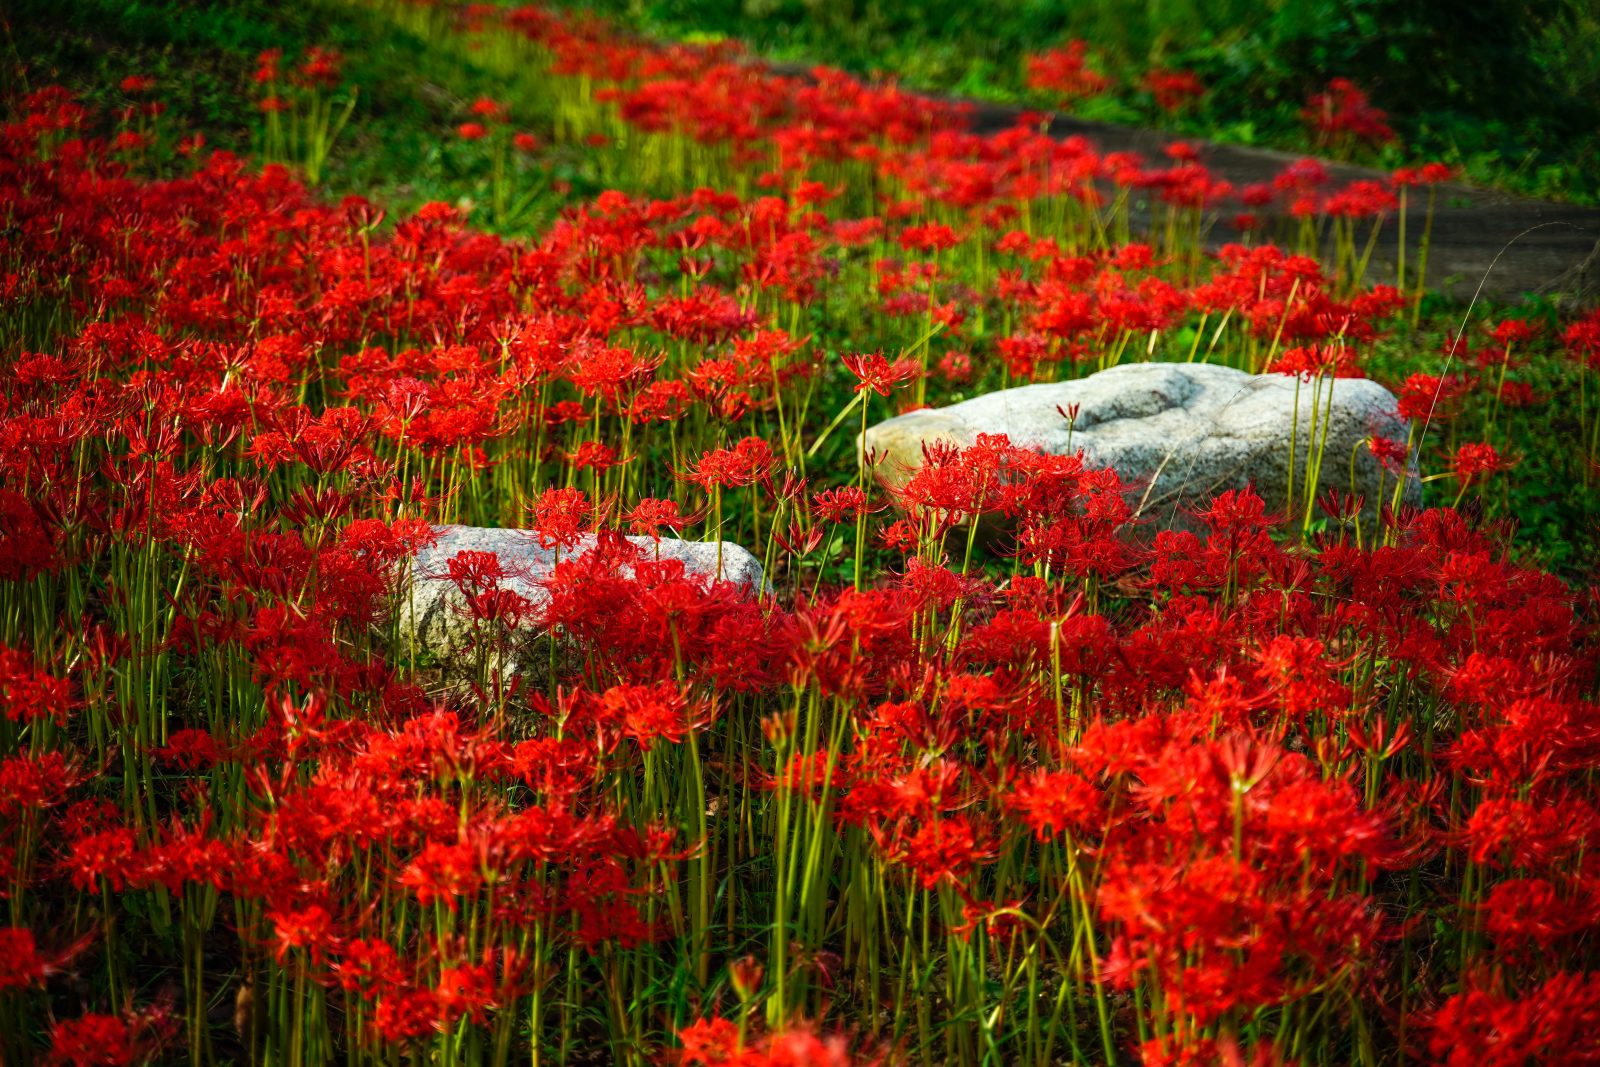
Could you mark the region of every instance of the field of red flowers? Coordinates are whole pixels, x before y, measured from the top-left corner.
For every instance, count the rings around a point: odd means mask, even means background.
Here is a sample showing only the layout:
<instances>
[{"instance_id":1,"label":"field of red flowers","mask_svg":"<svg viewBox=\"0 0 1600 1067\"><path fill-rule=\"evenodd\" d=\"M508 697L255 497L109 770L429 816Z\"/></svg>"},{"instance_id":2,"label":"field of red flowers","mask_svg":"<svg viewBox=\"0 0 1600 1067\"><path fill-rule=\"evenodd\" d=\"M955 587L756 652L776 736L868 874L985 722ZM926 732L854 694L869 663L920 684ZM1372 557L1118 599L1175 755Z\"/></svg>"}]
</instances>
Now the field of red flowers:
<instances>
[{"instance_id":1,"label":"field of red flowers","mask_svg":"<svg viewBox=\"0 0 1600 1067\"><path fill-rule=\"evenodd\" d=\"M537 138L514 122L515 99L467 106L456 137L481 149L490 196L392 218L384 203L319 195L314 183L352 112L335 52L261 57L258 155L217 153L162 120L159 86L130 80L121 114L93 114L60 88L12 97L0 139L0 739L0 1060L7 1064L1218 1064L1600 1064L1600 740L1593 570L1580 558L1551 573L1518 537L1524 479L1562 470L1559 494L1588 497L1600 438L1600 312L1545 303L1505 316L1433 303L1415 257L1382 286L1368 280L1378 225L1428 230L1435 165L1337 189L1308 161L1263 186L1233 190L1182 150L1161 161L1111 156L1027 126L980 138L957 108L829 73L782 78L722 47L655 47L605 25L529 10L394 6L390 18L536 86L556 125ZM853 443L861 428L896 411L1150 359L1217 363L1322 382L1370 374L1392 385L1411 437L1365 444L1427 507L1396 491L1377 519L1337 490L1278 502L1228 491L1173 530L1149 521L1119 475L994 439L940 452L891 491ZM405 629L411 558L444 523L521 528L563 556L536 601L491 554L451 559L468 647L446 656ZM525 212L517 162L550 136L632 176L525 238L500 233ZM708 581L621 535L736 542L763 562L763 585Z\"/></svg>"}]
</instances>

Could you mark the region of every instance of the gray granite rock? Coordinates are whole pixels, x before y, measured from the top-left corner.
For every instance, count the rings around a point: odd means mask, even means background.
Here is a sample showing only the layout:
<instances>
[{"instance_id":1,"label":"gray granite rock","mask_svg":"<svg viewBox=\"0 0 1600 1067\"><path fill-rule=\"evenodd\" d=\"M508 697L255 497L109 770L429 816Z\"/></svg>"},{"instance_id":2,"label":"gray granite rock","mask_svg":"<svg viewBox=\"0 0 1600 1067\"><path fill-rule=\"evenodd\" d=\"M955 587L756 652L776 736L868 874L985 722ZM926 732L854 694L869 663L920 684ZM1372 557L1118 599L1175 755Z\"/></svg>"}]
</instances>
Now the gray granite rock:
<instances>
[{"instance_id":1,"label":"gray granite rock","mask_svg":"<svg viewBox=\"0 0 1600 1067\"><path fill-rule=\"evenodd\" d=\"M1282 512L1286 499L1288 441L1296 433L1296 511L1303 505L1303 480L1313 421L1313 386L1301 383L1296 423L1296 378L1282 374L1255 375L1218 364L1149 362L1122 365L1073 381L1031 385L987 394L943 408L911 412L869 427L861 441L881 480L892 488L901 484L922 461L924 444L939 441L966 447L980 434L1006 434L1015 445L1055 454L1081 450L1090 466L1113 468L1135 488L1133 498L1143 520L1156 527L1195 527L1192 513L1221 491L1253 485L1270 509ZM1325 420L1326 432L1319 490L1351 491L1351 460L1355 463L1354 489L1366 500L1366 518L1376 517L1380 467L1362 441L1373 435L1405 442L1408 424L1398 416L1396 398L1380 384L1365 378L1322 382L1317 415L1319 440ZM1382 495L1387 501L1396 485L1396 475L1388 473ZM1073 425L1061 413L1077 405ZM1406 495L1415 498L1414 478Z\"/></svg>"},{"instance_id":2,"label":"gray granite rock","mask_svg":"<svg viewBox=\"0 0 1600 1067\"><path fill-rule=\"evenodd\" d=\"M445 662L458 656L472 642L473 626L464 596L448 576L449 561L463 551L494 552L505 575L497 585L528 600L529 610L518 622L524 638L540 633L540 615L549 598L546 584L557 564L557 551L543 547L530 530L445 525L436 527L436 542L418 552L411 564L408 590L402 589L399 626L400 639ZM723 579L754 593L766 589L762 563L746 549L730 542L713 542L695 542L669 538L629 537L644 559L681 560L687 574ZM562 561L580 558L596 548L596 538L592 533L559 554Z\"/></svg>"}]
</instances>

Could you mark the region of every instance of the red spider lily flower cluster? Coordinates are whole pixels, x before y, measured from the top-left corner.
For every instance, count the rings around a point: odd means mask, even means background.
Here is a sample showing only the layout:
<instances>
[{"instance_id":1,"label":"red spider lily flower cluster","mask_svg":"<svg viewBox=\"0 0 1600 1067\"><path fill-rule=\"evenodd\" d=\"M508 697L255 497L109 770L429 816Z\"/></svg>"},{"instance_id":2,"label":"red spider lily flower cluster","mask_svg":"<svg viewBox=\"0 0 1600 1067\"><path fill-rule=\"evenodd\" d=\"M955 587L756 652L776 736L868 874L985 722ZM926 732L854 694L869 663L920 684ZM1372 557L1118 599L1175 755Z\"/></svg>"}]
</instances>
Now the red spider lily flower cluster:
<instances>
[{"instance_id":1,"label":"red spider lily flower cluster","mask_svg":"<svg viewBox=\"0 0 1600 1067\"><path fill-rule=\"evenodd\" d=\"M509 115L504 105L488 98L478 98L470 107L469 111L475 118L457 127L457 134L464 140L481 140L489 135L490 128L503 125L509 121Z\"/></svg>"},{"instance_id":2,"label":"red spider lily flower cluster","mask_svg":"<svg viewBox=\"0 0 1600 1067\"><path fill-rule=\"evenodd\" d=\"M1596 310L1569 326L1563 334L1563 340L1566 350L1574 361L1585 363L1590 369L1600 370L1600 310Z\"/></svg>"},{"instance_id":3,"label":"red spider lily flower cluster","mask_svg":"<svg viewBox=\"0 0 1600 1067\"><path fill-rule=\"evenodd\" d=\"M1141 85L1151 93L1160 109L1169 112L1177 112L1193 105L1205 96L1207 89L1200 77L1191 71L1154 69L1146 73Z\"/></svg>"},{"instance_id":4,"label":"red spider lily flower cluster","mask_svg":"<svg viewBox=\"0 0 1600 1067\"><path fill-rule=\"evenodd\" d=\"M848 1040L842 1035L823 1036L802 1025L779 1033L747 1038L736 1023L728 1019L713 1016L698 1020L677 1033L681 1045L675 1062L686 1067L836 1067L868 1067L885 1061L877 1055L853 1055Z\"/></svg>"},{"instance_id":5,"label":"red spider lily flower cluster","mask_svg":"<svg viewBox=\"0 0 1600 1067\"><path fill-rule=\"evenodd\" d=\"M916 365L908 360L897 360L892 363L879 353L847 355L841 360L851 374L859 379L855 392L873 391L886 398L896 386L916 376L918 372Z\"/></svg>"},{"instance_id":6,"label":"red spider lily flower cluster","mask_svg":"<svg viewBox=\"0 0 1600 1067\"><path fill-rule=\"evenodd\" d=\"M313 46L306 50L301 62L285 75L282 69L283 55L280 49L265 50L258 55L253 79L256 84L269 90L259 104L263 111L281 111L288 107L287 103L273 88L286 80L289 86L306 89L329 89L337 87L342 80L343 56L336 51Z\"/></svg>"},{"instance_id":7,"label":"red spider lily flower cluster","mask_svg":"<svg viewBox=\"0 0 1600 1067\"><path fill-rule=\"evenodd\" d=\"M1463 444L1457 451L1452 464L1452 472L1458 483L1463 487L1476 481L1485 476L1507 469L1508 463L1491 444L1479 442Z\"/></svg>"},{"instance_id":8,"label":"red spider lily flower cluster","mask_svg":"<svg viewBox=\"0 0 1600 1067\"><path fill-rule=\"evenodd\" d=\"M0 888L11 915L0 935L0 1055L123 1064L234 1042L248 1054L452 1061L517 1054L579 1062L586 1043L689 1063L1010 1062L1275 1063L1317 1049L1381 1048L1396 1058L1494 1062L1585 1053L1594 1005L1597 651L1585 596L1506 551L1493 526L1395 494L1364 532L1341 497L1301 544L1253 490L1232 490L1154 530L1137 486L1077 455L1045 455L996 434L928 451L893 489L871 484L825 428L851 404L879 413L900 384L937 403L969 388L1078 375L1131 358L1210 358L1314 380L1367 373L1409 299L1318 246L1106 238L1124 192L1148 196L1186 233L1235 195L1181 147L1158 165L1020 128L978 137L956 109L835 74L783 78L723 48L651 47L590 21L486 8L469 25L538 48L581 111L729 169L652 197L613 188L517 241L476 229L446 203L394 219L359 196L331 204L281 167L212 152L178 177L146 178L65 92L23 97L0 132L7 373L0 394ZM1596 372L1600 317L1550 327L1509 317L1395 386L1414 438L1366 445L1394 475L1427 462L1466 488L1509 466L1484 413L1540 403L1528 371ZM1240 199L1341 227L1394 210L1393 193L1300 164ZM557 559L535 597L511 590L518 562L467 549L430 576L409 573L440 522L522 527ZM739 540L767 565L761 589L711 580L622 535ZM461 593L461 648L441 653L406 626L408 584L432 577ZM501 130L510 103L481 101L472 119ZM318 52L302 78L332 78L337 60ZM1055 73L1087 84L1069 49Z\"/></svg>"},{"instance_id":9,"label":"red spider lily flower cluster","mask_svg":"<svg viewBox=\"0 0 1600 1067\"><path fill-rule=\"evenodd\" d=\"M1311 95L1300 114L1319 143L1332 144L1354 142L1374 147L1380 147L1395 140L1395 132L1387 123L1388 113L1370 104L1367 93L1345 78L1333 78L1324 90Z\"/></svg>"},{"instance_id":10,"label":"red spider lily flower cluster","mask_svg":"<svg viewBox=\"0 0 1600 1067\"><path fill-rule=\"evenodd\" d=\"M1030 88L1043 91L1065 103L1102 94L1111 87L1111 79L1089 66L1086 41L1074 40L1064 46L1047 52L1031 55L1026 58L1026 82Z\"/></svg>"}]
</instances>

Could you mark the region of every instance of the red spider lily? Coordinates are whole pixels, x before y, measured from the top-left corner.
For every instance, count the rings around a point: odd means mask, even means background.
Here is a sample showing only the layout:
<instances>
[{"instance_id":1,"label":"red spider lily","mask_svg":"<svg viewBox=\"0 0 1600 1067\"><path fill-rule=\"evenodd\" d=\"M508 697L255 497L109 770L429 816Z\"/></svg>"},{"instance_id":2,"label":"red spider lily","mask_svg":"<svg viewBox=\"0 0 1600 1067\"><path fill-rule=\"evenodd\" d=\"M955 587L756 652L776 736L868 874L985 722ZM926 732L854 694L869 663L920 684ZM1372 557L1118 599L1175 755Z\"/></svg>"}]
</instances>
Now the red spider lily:
<instances>
[{"instance_id":1,"label":"red spider lily","mask_svg":"<svg viewBox=\"0 0 1600 1067\"><path fill-rule=\"evenodd\" d=\"M1462 444L1456 452L1452 462L1451 473L1462 488L1480 481L1485 477L1508 469L1511 465L1493 446L1485 442Z\"/></svg>"},{"instance_id":2,"label":"red spider lily","mask_svg":"<svg viewBox=\"0 0 1600 1067\"><path fill-rule=\"evenodd\" d=\"M1228 490L1218 495L1206 509L1198 514L1215 532L1227 534L1236 533L1249 533L1264 530L1277 520L1268 514L1260 497L1251 491Z\"/></svg>"},{"instance_id":3,"label":"red spider lily","mask_svg":"<svg viewBox=\"0 0 1600 1067\"><path fill-rule=\"evenodd\" d=\"M375 1029L385 1042L396 1046L436 1030L439 1009L436 998L431 991L423 989L395 989L377 998L373 1012Z\"/></svg>"},{"instance_id":4,"label":"red spider lily","mask_svg":"<svg viewBox=\"0 0 1600 1067\"><path fill-rule=\"evenodd\" d=\"M1046 92L1067 102L1099 95L1111 88L1110 78L1088 67L1087 44L1080 40L1073 40L1063 47L1026 57L1026 80L1029 87Z\"/></svg>"},{"instance_id":5,"label":"red spider lily","mask_svg":"<svg viewBox=\"0 0 1600 1067\"><path fill-rule=\"evenodd\" d=\"M371 1000L382 991L400 987L405 979L405 970L394 947L385 940L356 938L340 946L341 961L332 968L342 988L349 992L359 993L365 999Z\"/></svg>"},{"instance_id":6,"label":"red spider lily","mask_svg":"<svg viewBox=\"0 0 1600 1067\"><path fill-rule=\"evenodd\" d=\"M865 492L860 487L839 487L820 491L813 497L813 505L819 518L826 522L838 523L855 520L877 509L871 508Z\"/></svg>"},{"instance_id":7,"label":"red spider lily","mask_svg":"<svg viewBox=\"0 0 1600 1067\"><path fill-rule=\"evenodd\" d=\"M344 60L341 54L329 49L314 46L307 49L301 63L296 69L294 76L297 83L322 88L331 88L339 83Z\"/></svg>"},{"instance_id":8,"label":"red spider lily","mask_svg":"<svg viewBox=\"0 0 1600 1067\"><path fill-rule=\"evenodd\" d=\"M1343 345L1309 345L1287 349L1266 368L1271 373L1298 375L1306 380L1326 375L1337 377L1360 377L1361 372L1351 351Z\"/></svg>"},{"instance_id":9,"label":"red spider lily","mask_svg":"<svg viewBox=\"0 0 1600 1067\"><path fill-rule=\"evenodd\" d=\"M688 701L675 685L663 682L650 686L625 685L609 688L600 698L601 714L619 723L623 735L635 739L643 750L649 750L659 739L671 744L681 743L687 730L695 726Z\"/></svg>"},{"instance_id":10,"label":"red spider lily","mask_svg":"<svg viewBox=\"0 0 1600 1067\"><path fill-rule=\"evenodd\" d=\"M1538 333L1538 326L1526 320L1516 319L1505 319L1496 324L1491 333L1497 343L1506 346L1529 343Z\"/></svg>"},{"instance_id":11,"label":"red spider lily","mask_svg":"<svg viewBox=\"0 0 1600 1067\"><path fill-rule=\"evenodd\" d=\"M746 437L730 449L715 449L705 452L696 464L680 473L678 477L697 485L708 492L715 488L736 488L769 481L776 461L769 443L758 438Z\"/></svg>"},{"instance_id":12,"label":"red spider lily","mask_svg":"<svg viewBox=\"0 0 1600 1067\"><path fill-rule=\"evenodd\" d=\"M1467 380L1458 376L1434 376L1413 373L1404 383L1399 396L1399 413L1404 418L1425 424L1450 421L1458 412L1461 400L1465 397L1470 386Z\"/></svg>"},{"instance_id":13,"label":"red spider lily","mask_svg":"<svg viewBox=\"0 0 1600 1067\"><path fill-rule=\"evenodd\" d=\"M484 1023L488 1011L497 1005L498 989L494 974L489 966L481 964L462 964L442 969L434 989L434 995L439 1011L439 1026L448 1028L464 1017L475 1023Z\"/></svg>"},{"instance_id":14,"label":"red spider lily","mask_svg":"<svg viewBox=\"0 0 1600 1067\"><path fill-rule=\"evenodd\" d=\"M674 1061L687 1067L796 1067L803 1064L809 1067L848 1067L855 1063L874 1063L878 1060L851 1057L848 1039L841 1035L822 1037L803 1024L792 1025L776 1033L754 1036L747 1042L741 1027L732 1021L713 1015L699 1019L676 1033L680 1046Z\"/></svg>"},{"instance_id":15,"label":"red spider lily","mask_svg":"<svg viewBox=\"0 0 1600 1067\"><path fill-rule=\"evenodd\" d=\"M83 773L67 755L57 750L34 757L19 755L9 756L0 761L0 813L11 818L57 806L64 802L72 790L86 779Z\"/></svg>"},{"instance_id":16,"label":"red spider lily","mask_svg":"<svg viewBox=\"0 0 1600 1067\"><path fill-rule=\"evenodd\" d=\"M1154 97L1158 106L1166 112L1177 112L1195 103L1207 93L1206 87L1197 75L1190 71L1153 69L1143 77L1142 84Z\"/></svg>"},{"instance_id":17,"label":"red spider lily","mask_svg":"<svg viewBox=\"0 0 1600 1067\"><path fill-rule=\"evenodd\" d=\"M1372 146L1381 146L1395 140L1395 133L1387 123L1387 113L1369 104L1367 95L1346 78L1334 78L1325 90L1311 95L1300 115L1312 129L1319 141L1332 142L1343 140L1359 141Z\"/></svg>"},{"instance_id":18,"label":"red spider lily","mask_svg":"<svg viewBox=\"0 0 1600 1067\"><path fill-rule=\"evenodd\" d=\"M280 66L282 59L282 49L270 49L262 52L257 56L254 80L259 84L271 83L277 81L280 76Z\"/></svg>"},{"instance_id":19,"label":"red spider lily","mask_svg":"<svg viewBox=\"0 0 1600 1067\"><path fill-rule=\"evenodd\" d=\"M761 985L764 974L764 967L754 956L748 955L729 964L730 981L741 998L747 999L755 993Z\"/></svg>"},{"instance_id":20,"label":"red spider lily","mask_svg":"<svg viewBox=\"0 0 1600 1067\"><path fill-rule=\"evenodd\" d=\"M1569 326L1563 335L1563 342L1570 357L1585 364L1592 369L1600 369L1600 312L1594 312Z\"/></svg>"},{"instance_id":21,"label":"red spider lily","mask_svg":"<svg viewBox=\"0 0 1600 1067\"><path fill-rule=\"evenodd\" d=\"M1434 162L1425 164L1418 170L1418 179L1421 183L1431 185L1449 181L1455 172L1454 168L1444 163Z\"/></svg>"},{"instance_id":22,"label":"red spider lily","mask_svg":"<svg viewBox=\"0 0 1600 1067\"><path fill-rule=\"evenodd\" d=\"M1356 181L1328 196L1322 207L1322 211L1329 216L1360 219L1384 216L1398 208L1399 202L1394 193L1380 183L1372 181Z\"/></svg>"},{"instance_id":23,"label":"red spider lily","mask_svg":"<svg viewBox=\"0 0 1600 1067\"><path fill-rule=\"evenodd\" d=\"M472 115L491 123L501 123L508 120L508 110L504 104L486 97L479 97L470 105L469 110Z\"/></svg>"},{"instance_id":24,"label":"red spider lily","mask_svg":"<svg viewBox=\"0 0 1600 1067\"><path fill-rule=\"evenodd\" d=\"M0 977L0 989L9 990L43 984L48 968L47 960L38 951L32 931L26 928L7 927L0 931L0 943L5 949L6 970Z\"/></svg>"},{"instance_id":25,"label":"red spider lily","mask_svg":"<svg viewBox=\"0 0 1600 1067\"><path fill-rule=\"evenodd\" d=\"M82 890L94 890L103 887L120 892L137 872L135 835L130 827L117 827L85 834L71 841L64 865L70 872L73 884Z\"/></svg>"},{"instance_id":26,"label":"red spider lily","mask_svg":"<svg viewBox=\"0 0 1600 1067\"><path fill-rule=\"evenodd\" d=\"M664 528L676 534L704 519L704 512L682 513L676 501L664 499L644 498L624 516L634 534L659 537Z\"/></svg>"},{"instance_id":27,"label":"red spider lily","mask_svg":"<svg viewBox=\"0 0 1600 1067\"><path fill-rule=\"evenodd\" d=\"M744 1062L743 1040L740 1027L732 1021L713 1016L697 1020L678 1032L680 1062L685 1065L717 1065Z\"/></svg>"},{"instance_id":28,"label":"red spider lily","mask_svg":"<svg viewBox=\"0 0 1600 1067\"><path fill-rule=\"evenodd\" d=\"M1600 1047L1593 1024L1600 1015L1600 985L1593 976L1559 971L1547 980L1528 988L1519 997L1479 988L1466 989L1447 1000L1432 1017L1428 1049L1440 1062L1459 1067L1469 1064L1507 1065L1528 1062L1529 1058L1574 1063L1592 1062L1600 1057Z\"/></svg>"},{"instance_id":29,"label":"red spider lily","mask_svg":"<svg viewBox=\"0 0 1600 1067\"><path fill-rule=\"evenodd\" d=\"M64 726L73 703L70 685L66 679L56 677L37 668L27 653L0 645L0 706L6 718L14 722L24 722L39 719L48 719Z\"/></svg>"},{"instance_id":30,"label":"red spider lily","mask_svg":"<svg viewBox=\"0 0 1600 1067\"><path fill-rule=\"evenodd\" d=\"M1035 771L1026 781L1018 784L1008 803L1041 841L1066 833L1077 835L1097 833L1105 824L1106 794L1074 771L1051 772Z\"/></svg>"},{"instance_id":31,"label":"red spider lily","mask_svg":"<svg viewBox=\"0 0 1600 1067\"><path fill-rule=\"evenodd\" d=\"M72 1067L122 1067L147 1061L156 1056L170 1039L175 1028L168 1012L159 1006L140 1010L129 1010L121 1015L91 1014L56 1022L51 1029L50 1061Z\"/></svg>"},{"instance_id":32,"label":"red spider lily","mask_svg":"<svg viewBox=\"0 0 1600 1067\"><path fill-rule=\"evenodd\" d=\"M316 963L337 944L334 920L326 908L318 903L302 908L281 910L270 913L267 917L273 928L272 948L275 959L282 964L292 953L303 952Z\"/></svg>"},{"instance_id":33,"label":"red spider lily","mask_svg":"<svg viewBox=\"0 0 1600 1067\"><path fill-rule=\"evenodd\" d=\"M584 492L576 488L552 489L544 491L530 507L533 528L541 545L546 548L572 549L586 533L593 529L597 521L596 508Z\"/></svg>"},{"instance_id":34,"label":"red spider lily","mask_svg":"<svg viewBox=\"0 0 1600 1067\"><path fill-rule=\"evenodd\" d=\"M802 559L811 554L823 542L824 530L819 526L814 526L808 531L796 524L791 524L786 534L773 531L774 541L795 559Z\"/></svg>"},{"instance_id":35,"label":"red spider lily","mask_svg":"<svg viewBox=\"0 0 1600 1067\"><path fill-rule=\"evenodd\" d=\"M426 906L440 901L453 911L458 906L459 898L475 896L484 881L477 850L471 842L449 843L430 841L403 871L398 881L417 895L418 902Z\"/></svg>"},{"instance_id":36,"label":"red spider lily","mask_svg":"<svg viewBox=\"0 0 1600 1067\"><path fill-rule=\"evenodd\" d=\"M591 469L599 474L628 462L633 458L619 456L615 448L597 441L587 441L581 443L577 448L568 453L568 460L576 470Z\"/></svg>"},{"instance_id":37,"label":"red spider lily","mask_svg":"<svg viewBox=\"0 0 1600 1067\"><path fill-rule=\"evenodd\" d=\"M42 987L48 979L64 970L68 963L88 948L96 938L94 934L87 935L72 945L48 954L40 951L32 929L16 927L0 927L0 948L5 949L4 970L0 972L0 992L38 987Z\"/></svg>"}]
</instances>

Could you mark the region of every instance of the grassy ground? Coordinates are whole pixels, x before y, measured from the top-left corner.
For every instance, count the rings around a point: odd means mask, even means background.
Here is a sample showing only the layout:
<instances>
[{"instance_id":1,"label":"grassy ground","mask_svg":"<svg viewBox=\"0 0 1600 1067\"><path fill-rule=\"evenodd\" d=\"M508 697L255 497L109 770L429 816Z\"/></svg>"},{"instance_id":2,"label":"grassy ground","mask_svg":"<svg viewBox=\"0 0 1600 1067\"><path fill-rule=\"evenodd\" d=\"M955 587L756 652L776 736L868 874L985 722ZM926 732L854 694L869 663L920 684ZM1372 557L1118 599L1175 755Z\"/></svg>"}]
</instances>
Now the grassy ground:
<instances>
[{"instance_id":1,"label":"grassy ground","mask_svg":"<svg viewBox=\"0 0 1600 1067\"><path fill-rule=\"evenodd\" d=\"M1079 36L1088 42L1102 69L1124 87L1077 107L1087 117L1137 124L1168 123L1197 136L1297 150L1312 148L1297 114L1307 97L1335 77L1350 77L1388 111L1404 146L1367 157L1370 162L1391 164L1434 158L1462 167L1471 180L1539 196L1593 203L1600 199L1600 11L1583 0L1500 0L1464 5L1441 0L1178 0L1120 3L1107 0L973 4L955 0L903 3L874 0L561 0L569 6L594 10L653 35L693 39L736 37L774 59L826 63L859 73L895 76L912 86L993 99L1043 102L1024 86L1022 57ZM1173 123L1135 86L1153 66L1193 70L1211 87L1208 101Z\"/></svg>"}]
</instances>

